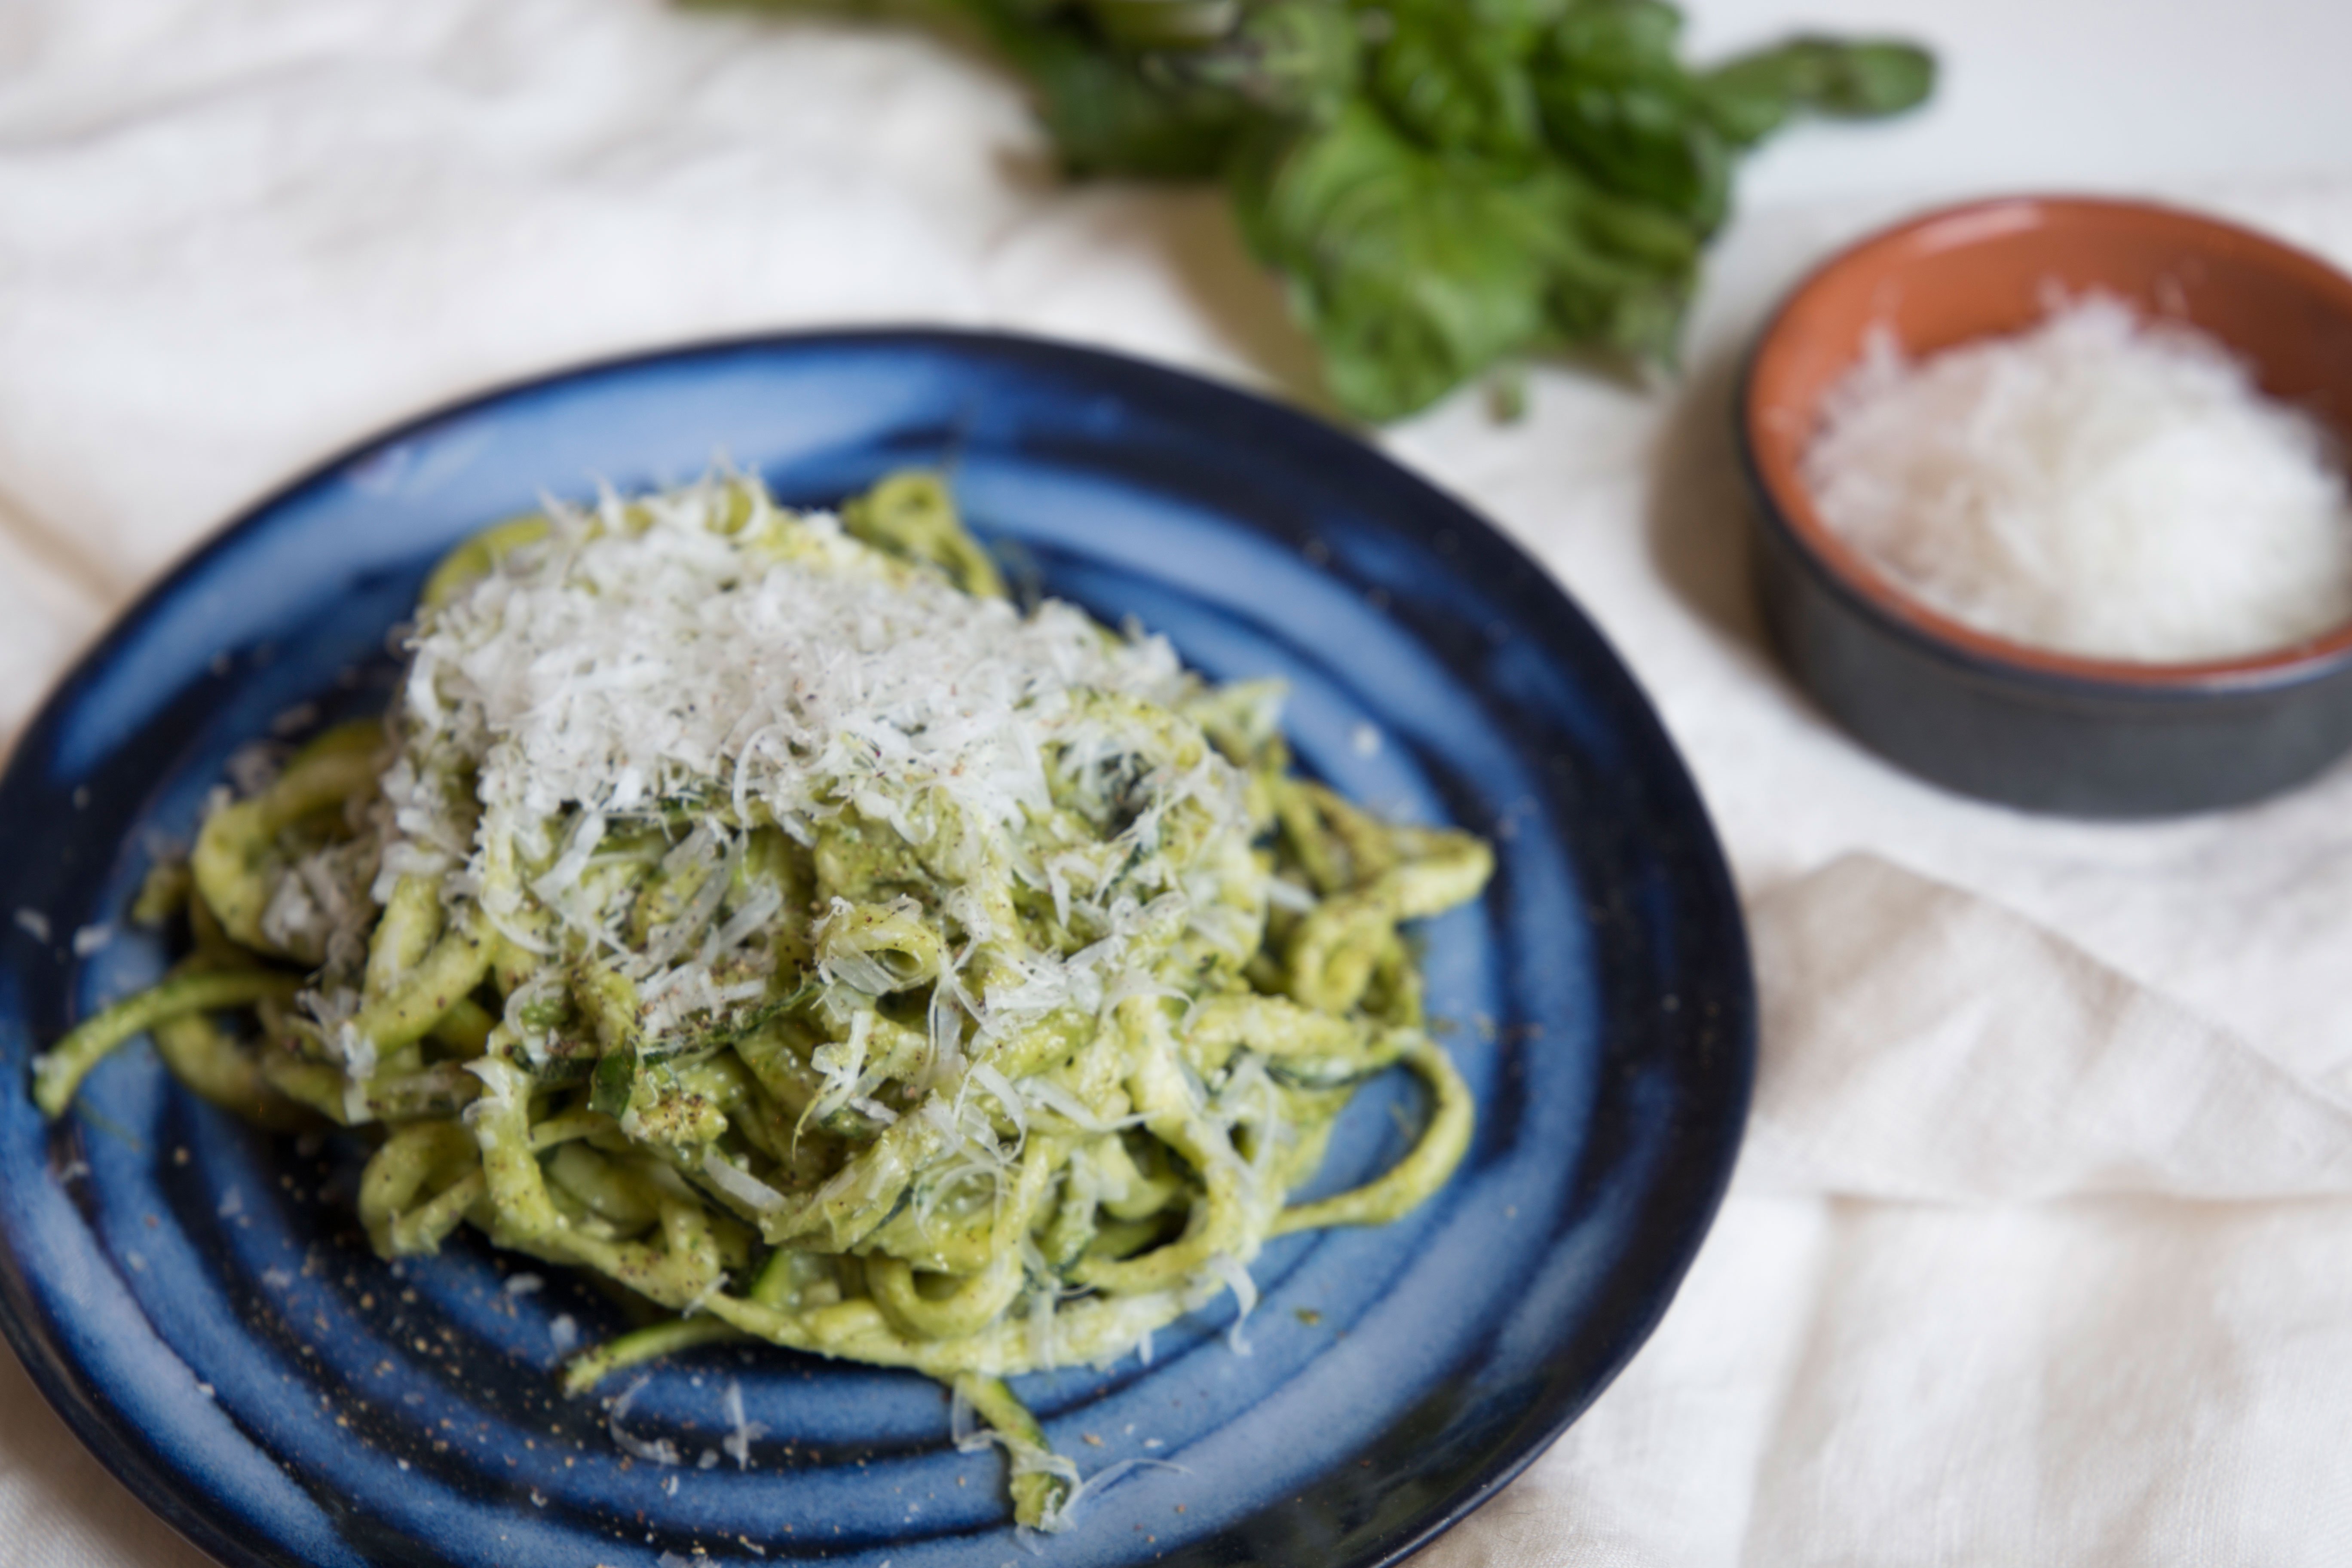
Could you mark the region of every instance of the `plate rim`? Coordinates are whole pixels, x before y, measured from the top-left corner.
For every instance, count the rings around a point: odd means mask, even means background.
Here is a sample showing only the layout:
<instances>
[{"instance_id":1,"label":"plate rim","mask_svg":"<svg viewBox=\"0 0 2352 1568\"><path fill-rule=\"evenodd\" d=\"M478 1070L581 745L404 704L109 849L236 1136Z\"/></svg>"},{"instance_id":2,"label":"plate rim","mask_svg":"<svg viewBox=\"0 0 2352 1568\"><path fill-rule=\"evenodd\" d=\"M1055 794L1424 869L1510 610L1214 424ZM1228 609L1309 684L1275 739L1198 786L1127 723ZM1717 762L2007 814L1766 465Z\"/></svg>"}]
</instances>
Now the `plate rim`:
<instances>
[{"instance_id":1,"label":"plate rim","mask_svg":"<svg viewBox=\"0 0 2352 1568\"><path fill-rule=\"evenodd\" d=\"M1685 1229L1645 1247L1666 1266L1643 1279L1640 1310L1613 1317L1606 1362L1579 1396L1563 1399L1545 1420L1489 1450L1463 1487L1385 1545L1335 1568L1394 1568L1488 1501L1543 1455L1617 1379L1670 1309L1715 1223L1742 1143L1756 1074L1758 1019L1752 962L1742 906L1716 826L1688 765L1629 663L1562 583L1522 545L1475 507L1373 444L1302 407L1194 370L1095 344L1023 332L909 323L727 332L621 351L513 374L404 414L331 450L237 507L181 551L79 650L18 733L0 773L4 792L43 754L89 685L142 625L214 561L289 502L363 458L510 399L627 373L746 353L806 353L897 347L1001 363L1044 364L1077 377L1139 378L1168 393L1245 411L1273 446L1318 446L1346 461L1378 465L1387 480L1448 511L1527 573L1534 587L1612 663L1633 701L1622 714L1665 768L1677 815L1697 831L1681 856L1704 876L1703 895L1727 918L1711 936L1724 946L1735 986L1722 1005L1719 1115L1711 1169L1685 1173ZM28 1378L87 1451L158 1519L225 1568L303 1568L303 1560L273 1540L236 1534L188 1495L201 1485L168 1463L57 1342L30 1291L20 1257L0 1236L0 1331Z\"/></svg>"}]
</instances>

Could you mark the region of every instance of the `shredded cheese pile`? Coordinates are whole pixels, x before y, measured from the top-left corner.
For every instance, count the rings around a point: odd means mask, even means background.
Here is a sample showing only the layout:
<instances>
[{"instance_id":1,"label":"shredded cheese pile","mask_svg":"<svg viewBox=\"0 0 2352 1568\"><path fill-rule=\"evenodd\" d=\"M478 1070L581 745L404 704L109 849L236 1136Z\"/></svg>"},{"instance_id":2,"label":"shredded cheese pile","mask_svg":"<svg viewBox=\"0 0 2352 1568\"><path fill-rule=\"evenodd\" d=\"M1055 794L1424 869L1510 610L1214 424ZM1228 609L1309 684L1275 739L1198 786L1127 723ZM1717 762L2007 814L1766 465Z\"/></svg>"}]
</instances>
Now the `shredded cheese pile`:
<instances>
[{"instance_id":1,"label":"shredded cheese pile","mask_svg":"<svg viewBox=\"0 0 2352 1568\"><path fill-rule=\"evenodd\" d=\"M2213 340L2180 324L2143 321L2117 300L2095 294L2059 303L2045 321L2026 333L1961 346L1912 363L1883 332L1826 401L1823 425L1805 455L1802 472L1822 520L1901 588L1958 621L2020 642L2091 657L2162 663L2226 658L2285 647L2352 621L2352 506L2327 436L2309 415L2263 398L2246 366Z\"/></svg>"},{"instance_id":2,"label":"shredded cheese pile","mask_svg":"<svg viewBox=\"0 0 2352 1568\"><path fill-rule=\"evenodd\" d=\"M559 532L525 564L494 574L428 622L416 639L404 700L410 726L428 749L446 742L481 753L479 792L497 836L512 837L574 803L605 816L721 784L739 816L754 802L787 826L853 805L919 838L922 797L935 788L976 822L1012 828L1025 809L1050 809L1039 743L1068 728L1074 690L1093 688L1167 704L1181 690L1181 668L1162 639L1110 640L1079 611L1051 600L1025 617L1002 601L974 598L846 538L825 514L786 516L752 490L754 514L732 533L712 530L705 514L734 491L707 484L644 500L640 529L613 502L594 518L558 511ZM567 875L594 849L585 835L567 847Z\"/></svg>"},{"instance_id":3,"label":"shredded cheese pile","mask_svg":"<svg viewBox=\"0 0 2352 1568\"><path fill-rule=\"evenodd\" d=\"M278 883L278 931L309 920L332 932L306 945L352 953L403 876L430 877L529 952L596 951L640 984L654 1032L759 998L772 966L763 939L776 908L755 901L715 921L727 876L705 876L700 898L635 951L617 929L635 901L628 883L594 875L620 826L675 811L695 824L664 856L666 871L732 869L751 826L772 824L808 843L816 826L851 812L919 847L949 837L948 880L966 880L993 857L1022 883L1049 892L1061 921L1097 939L1080 952L999 966L983 991L944 990L985 1034L1075 1003L1090 1011L1152 982L1128 971L1127 955L1145 935L1190 927L1245 952L1263 921L1262 884L1244 856L1225 855L1206 889L1198 875L1137 879L1135 862L1176 805L1195 802L1211 816L1210 837L1244 846L1251 831L1239 773L1211 747L1181 769L1137 765L1162 747L1139 710L1173 707L1196 687L1160 637L1118 637L1059 600L1024 614L847 537L833 516L775 509L761 487L717 479L587 510L551 508L551 532L421 618L397 717L402 749L384 777L377 837L312 855ZM355 1001L348 987L326 985L311 1000L322 1027L364 1073L366 1046L341 1029ZM1009 936L1003 911L949 892L944 911L970 944ZM887 990L866 954L852 946L825 959L823 977ZM1089 827L1056 835L1047 759ZM951 1056L958 1020L943 1009L933 1028ZM1108 837L1095 828L1117 816L1129 818ZM1220 895L1238 877L1254 896Z\"/></svg>"}]
</instances>

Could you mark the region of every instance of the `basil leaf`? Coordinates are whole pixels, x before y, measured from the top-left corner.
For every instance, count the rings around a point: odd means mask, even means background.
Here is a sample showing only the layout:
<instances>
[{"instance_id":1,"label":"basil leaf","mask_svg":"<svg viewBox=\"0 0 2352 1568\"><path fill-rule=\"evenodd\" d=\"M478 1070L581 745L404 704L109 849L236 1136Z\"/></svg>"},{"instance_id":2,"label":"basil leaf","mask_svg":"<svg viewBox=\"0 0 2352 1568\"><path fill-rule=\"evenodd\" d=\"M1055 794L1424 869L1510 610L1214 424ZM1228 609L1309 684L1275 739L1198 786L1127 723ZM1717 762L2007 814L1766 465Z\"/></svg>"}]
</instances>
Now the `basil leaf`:
<instances>
[{"instance_id":1,"label":"basil leaf","mask_svg":"<svg viewBox=\"0 0 2352 1568\"><path fill-rule=\"evenodd\" d=\"M1261 0L1247 10L1231 34L1209 47L1156 53L1144 68L1162 81L1196 83L1230 90L1248 104L1255 116L1283 121L1328 122L1359 90L1362 38L1352 11L1330 0Z\"/></svg>"},{"instance_id":2,"label":"basil leaf","mask_svg":"<svg viewBox=\"0 0 2352 1568\"><path fill-rule=\"evenodd\" d=\"M1666 359L1696 274L1697 237L1672 218L1601 191L1564 166L1548 165L1513 178L1491 163L1435 154L1412 142L1369 106L1358 103L1329 126L1298 137L1235 182L1245 235L1262 258L1291 275L1295 308L1324 348L1327 386L1345 408L1368 419L1390 419L1414 411L1516 351L1570 343L1631 357Z\"/></svg>"},{"instance_id":3,"label":"basil leaf","mask_svg":"<svg viewBox=\"0 0 2352 1568\"><path fill-rule=\"evenodd\" d=\"M1377 421L1411 413L1491 367L1548 348L1671 363L1704 244L1727 216L1734 157L1799 112L1874 117L1915 106L1933 89L1933 58L1907 43L1804 37L1696 74L1678 59L1682 15L1664 0L763 0L770 6L838 5L977 26L1028 79L1071 173L1178 178L1224 174L1244 236L1260 258L1284 275L1297 317L1319 342L1328 391L1352 415Z\"/></svg>"},{"instance_id":4,"label":"basil leaf","mask_svg":"<svg viewBox=\"0 0 2352 1568\"><path fill-rule=\"evenodd\" d=\"M1386 10L1388 35L1371 52L1369 89L1393 122L1427 150L1478 153L1522 163L1531 161L1541 146L1541 124L1528 64L1537 40L1533 30L1523 25L1468 26L1457 6L1445 0L1407 0Z\"/></svg>"},{"instance_id":5,"label":"basil leaf","mask_svg":"<svg viewBox=\"0 0 2352 1568\"><path fill-rule=\"evenodd\" d=\"M1899 112L1922 103L1933 91L1937 69L1932 56L1916 46L1894 41L1847 42L1807 36L1737 59L1701 76L1696 81L1699 100L1712 124L1736 146L1750 146L1802 110L1844 118L1877 117Z\"/></svg>"},{"instance_id":6,"label":"basil leaf","mask_svg":"<svg viewBox=\"0 0 2352 1568\"><path fill-rule=\"evenodd\" d=\"M1328 126L1308 131L1236 182L1236 202L1246 236L1260 258L1290 275L1294 309L1324 348L1326 384L1343 405L1367 419L1392 418L1422 406L1516 345L1544 334L1547 275L1542 258L1554 215L1538 195L1489 180L1479 164L1453 164L1411 142L1370 104L1358 100Z\"/></svg>"},{"instance_id":7,"label":"basil leaf","mask_svg":"<svg viewBox=\"0 0 2352 1568\"><path fill-rule=\"evenodd\" d=\"M1085 0L1085 9L1107 42L1128 50L1198 47L1219 41L1234 28L1241 11L1240 0Z\"/></svg>"},{"instance_id":8,"label":"basil leaf","mask_svg":"<svg viewBox=\"0 0 2352 1568\"><path fill-rule=\"evenodd\" d=\"M1717 130L1702 110L1690 79L1675 58L1681 16L1656 0L1582 0L1555 27L1538 61L1535 83L1546 132L1554 146L1611 191L1655 203L1706 235L1718 226L1728 206L1729 155Z\"/></svg>"},{"instance_id":9,"label":"basil leaf","mask_svg":"<svg viewBox=\"0 0 2352 1568\"><path fill-rule=\"evenodd\" d=\"M1596 67L1626 76L1679 75L1680 69L1676 53L1683 24L1681 12L1663 0L1573 0L1555 20L1554 45Z\"/></svg>"},{"instance_id":10,"label":"basil leaf","mask_svg":"<svg viewBox=\"0 0 2352 1568\"><path fill-rule=\"evenodd\" d=\"M634 1051L623 1049L608 1052L598 1058L592 1075L590 1104L593 1110L617 1120L626 1112L633 1096L637 1065Z\"/></svg>"},{"instance_id":11,"label":"basil leaf","mask_svg":"<svg viewBox=\"0 0 2352 1568\"><path fill-rule=\"evenodd\" d=\"M1028 79L1066 171L1076 176L1103 175L1165 179L1212 179L1223 169L1244 122L1245 104L1236 94L1217 86L1147 72L1143 58L1116 52L1090 35L1079 17L1066 13L1044 23L1022 16L1014 6L993 0L966 0L1000 47Z\"/></svg>"}]
</instances>

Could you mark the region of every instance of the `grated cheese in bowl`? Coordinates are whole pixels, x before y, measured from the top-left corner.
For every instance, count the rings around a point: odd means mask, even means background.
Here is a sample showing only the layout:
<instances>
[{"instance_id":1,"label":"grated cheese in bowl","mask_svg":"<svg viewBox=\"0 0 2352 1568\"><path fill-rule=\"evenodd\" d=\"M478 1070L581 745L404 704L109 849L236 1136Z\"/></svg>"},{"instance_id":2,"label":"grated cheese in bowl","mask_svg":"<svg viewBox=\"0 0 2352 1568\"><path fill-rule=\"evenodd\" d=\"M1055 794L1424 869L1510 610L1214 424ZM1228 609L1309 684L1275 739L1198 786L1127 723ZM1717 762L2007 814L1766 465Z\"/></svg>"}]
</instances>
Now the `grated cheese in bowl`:
<instances>
[{"instance_id":1,"label":"grated cheese in bowl","mask_svg":"<svg viewBox=\"0 0 2352 1568\"><path fill-rule=\"evenodd\" d=\"M1822 424L1804 455L1801 472L1823 523L1895 584L1939 613L1992 635L2071 655L2158 664L2227 659L2292 646L2352 621L2352 505L2328 436L2311 416L2263 396L2245 365L2215 340L2180 324L2145 321L2115 297L2095 294L2058 301L2035 329L1909 361L1883 331L1825 401Z\"/></svg>"}]
</instances>

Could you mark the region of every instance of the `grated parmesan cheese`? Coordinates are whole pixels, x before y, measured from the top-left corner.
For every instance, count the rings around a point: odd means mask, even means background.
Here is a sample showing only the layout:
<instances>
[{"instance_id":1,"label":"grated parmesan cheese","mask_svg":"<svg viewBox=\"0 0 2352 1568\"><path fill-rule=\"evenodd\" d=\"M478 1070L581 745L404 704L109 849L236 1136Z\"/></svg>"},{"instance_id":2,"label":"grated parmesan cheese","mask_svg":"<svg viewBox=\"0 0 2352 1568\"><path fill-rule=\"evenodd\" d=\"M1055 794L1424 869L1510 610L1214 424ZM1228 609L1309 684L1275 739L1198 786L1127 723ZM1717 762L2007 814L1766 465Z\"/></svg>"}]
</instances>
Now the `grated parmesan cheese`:
<instances>
[{"instance_id":1,"label":"grated parmesan cheese","mask_svg":"<svg viewBox=\"0 0 2352 1568\"><path fill-rule=\"evenodd\" d=\"M1220 1252L1207 1259L1210 1268L1218 1275L1234 1293L1236 1303L1236 1315L1228 1329L1227 1341L1234 1355L1249 1356L1252 1352L1243 1328L1257 1301L1256 1288L1245 1267L1230 1254Z\"/></svg>"},{"instance_id":2,"label":"grated parmesan cheese","mask_svg":"<svg viewBox=\"0 0 2352 1568\"><path fill-rule=\"evenodd\" d=\"M623 1425L637 1396L651 1381L649 1376L640 1376L612 1402L607 1412L608 1433L616 1447L633 1458L667 1468L677 1468L683 1462L675 1443L666 1437L647 1441L628 1431Z\"/></svg>"},{"instance_id":3,"label":"grated parmesan cheese","mask_svg":"<svg viewBox=\"0 0 2352 1568\"><path fill-rule=\"evenodd\" d=\"M721 1444L727 1456L734 1459L740 1471L751 1468L751 1450L752 1444L768 1431L763 1424L748 1420L740 1380L730 1378L721 1403L730 1428Z\"/></svg>"},{"instance_id":4,"label":"grated parmesan cheese","mask_svg":"<svg viewBox=\"0 0 2352 1568\"><path fill-rule=\"evenodd\" d=\"M759 1214L772 1213L781 1208L785 1201L783 1195L735 1165L714 1144L704 1148L701 1168L715 1184Z\"/></svg>"},{"instance_id":5,"label":"grated parmesan cheese","mask_svg":"<svg viewBox=\"0 0 2352 1568\"><path fill-rule=\"evenodd\" d=\"M2159 663L2231 658L2292 644L2352 621L2352 508L2326 434L2310 416L2263 398L2246 367L2214 340L2178 323L2143 321L2118 300L2096 294L2054 303L2049 318L2033 330L1908 362L1883 331L1825 402L1823 425L1803 458L1803 477L1824 522L1905 591L1966 625L2016 641L2088 657Z\"/></svg>"},{"instance_id":6,"label":"grated parmesan cheese","mask_svg":"<svg viewBox=\"0 0 2352 1568\"><path fill-rule=\"evenodd\" d=\"M651 1036L694 1017L719 1018L764 994L773 903L720 912L751 826L772 822L806 843L816 826L852 811L920 847L945 832L970 855L1010 853L1015 876L1050 893L1064 922L1104 936L1081 952L1037 959L1016 987L993 980L981 995L943 973L931 1003L936 1071L952 1070L967 1024L987 1036L1069 1005L1100 1009L1136 991L1129 953L1187 926L1221 940L1256 919L1176 884L1146 906L1110 889L1178 804L1198 801L1235 844L1250 835L1241 776L1213 751L1180 768L1150 763L1156 742L1133 711L1180 704L1191 683L1163 638L1110 636L1078 609L1050 599L1025 615L850 539L830 515L779 511L754 482L723 477L625 503L610 494L592 511L551 508L551 533L422 616L395 719L401 751L384 774L367 897L341 899L347 873L288 876L271 914L287 944L326 950L359 932L404 875L436 877L447 900L475 899L489 926L529 952L607 952L638 988ZM664 869L714 871L640 950L619 935L628 906L595 871L626 826L683 805L695 827L666 853ZM1117 837L1033 857L1023 830L1057 809L1047 759L1098 815L1135 814ZM878 995L896 983L875 957L846 951L825 956L824 976ZM949 867L941 904L975 943L995 935L992 910L960 895ZM827 1110L865 1100L854 1065L831 1073ZM313 1003L325 1035L340 1018Z\"/></svg>"},{"instance_id":7,"label":"grated parmesan cheese","mask_svg":"<svg viewBox=\"0 0 2352 1568\"><path fill-rule=\"evenodd\" d=\"M1022 807L1049 809L1039 744L1070 719L1070 692L1089 685L1167 704L1179 695L1181 672L1165 641L1111 642L1074 608L1050 600L1026 619L1003 602L976 599L851 541L821 513L792 523L774 569L705 520L719 490L711 484L648 500L653 524L635 532L616 515L597 533L582 515L558 512L564 534L482 583L433 620L416 640L406 707L420 725L488 739L479 787L494 832L511 834L579 803L585 852L551 870L578 876L606 812L634 810L725 778L737 796L761 802L779 819L834 816L846 804L876 807L914 843L925 838L908 797L934 785L979 822L1017 826Z\"/></svg>"}]
</instances>

